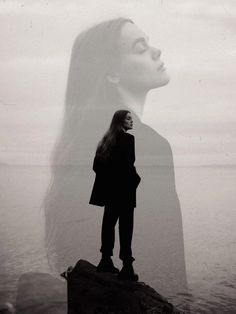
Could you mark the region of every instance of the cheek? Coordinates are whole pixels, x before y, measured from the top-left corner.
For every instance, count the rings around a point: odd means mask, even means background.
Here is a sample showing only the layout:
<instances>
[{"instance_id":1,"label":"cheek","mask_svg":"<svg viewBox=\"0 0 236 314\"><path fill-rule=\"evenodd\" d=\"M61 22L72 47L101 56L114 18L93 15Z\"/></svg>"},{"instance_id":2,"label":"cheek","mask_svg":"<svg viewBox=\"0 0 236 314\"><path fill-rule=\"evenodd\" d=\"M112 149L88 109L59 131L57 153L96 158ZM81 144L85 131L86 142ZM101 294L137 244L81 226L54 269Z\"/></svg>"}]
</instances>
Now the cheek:
<instances>
[{"instance_id":1,"label":"cheek","mask_svg":"<svg viewBox=\"0 0 236 314\"><path fill-rule=\"evenodd\" d=\"M125 85L129 85L135 87L144 87L152 85L154 80L158 79L158 73L157 73L155 64L150 60L145 60L147 59L142 60L133 58L128 59L128 58L122 63L120 75L121 80L121 84Z\"/></svg>"},{"instance_id":2,"label":"cheek","mask_svg":"<svg viewBox=\"0 0 236 314\"><path fill-rule=\"evenodd\" d=\"M166 72L158 72L156 63L149 59L144 59L140 60L139 58L128 58L122 63L121 70L121 84L124 86L134 88L139 88L148 90L166 85L169 81L169 78Z\"/></svg>"},{"instance_id":3,"label":"cheek","mask_svg":"<svg viewBox=\"0 0 236 314\"><path fill-rule=\"evenodd\" d=\"M130 61L129 59L127 60L122 65L122 71L123 77L131 77L129 78L140 76L140 75L142 76L150 74L154 69L153 65L151 65L151 63L145 60L141 60L132 58Z\"/></svg>"}]
</instances>

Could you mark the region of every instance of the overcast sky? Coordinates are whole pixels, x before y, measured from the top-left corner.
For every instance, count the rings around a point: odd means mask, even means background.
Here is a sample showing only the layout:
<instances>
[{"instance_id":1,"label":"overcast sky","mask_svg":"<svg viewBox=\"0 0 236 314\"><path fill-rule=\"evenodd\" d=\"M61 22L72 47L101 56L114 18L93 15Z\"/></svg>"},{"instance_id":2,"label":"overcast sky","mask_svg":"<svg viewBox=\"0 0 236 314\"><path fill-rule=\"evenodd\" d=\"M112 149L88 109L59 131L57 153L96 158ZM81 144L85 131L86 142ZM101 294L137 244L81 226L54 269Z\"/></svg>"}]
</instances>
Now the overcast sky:
<instances>
[{"instance_id":1,"label":"overcast sky","mask_svg":"<svg viewBox=\"0 0 236 314\"><path fill-rule=\"evenodd\" d=\"M60 126L71 49L75 36L86 27L103 20L119 16L130 17L150 38L150 43L162 50L162 58L171 77L170 83L163 88L150 92L145 109L145 121L168 139L172 147L176 165L194 164L234 164L236 159L236 14L236 2L232 0L95 0L56 0L46 1L42 0L18 1L0 0L0 162L11 164L48 164L51 150Z\"/></svg>"}]
</instances>

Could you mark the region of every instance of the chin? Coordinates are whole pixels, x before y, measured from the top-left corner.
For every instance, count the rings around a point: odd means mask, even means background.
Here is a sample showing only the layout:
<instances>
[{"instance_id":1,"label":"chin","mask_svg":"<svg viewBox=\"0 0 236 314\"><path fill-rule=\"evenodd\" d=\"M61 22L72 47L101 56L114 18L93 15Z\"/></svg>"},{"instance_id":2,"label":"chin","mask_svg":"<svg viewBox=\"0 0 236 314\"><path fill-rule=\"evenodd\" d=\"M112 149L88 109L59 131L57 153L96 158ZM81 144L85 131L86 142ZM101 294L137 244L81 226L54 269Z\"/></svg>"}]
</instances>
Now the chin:
<instances>
[{"instance_id":1,"label":"chin","mask_svg":"<svg viewBox=\"0 0 236 314\"><path fill-rule=\"evenodd\" d=\"M161 78L158 82L154 88L156 88L164 86L168 84L170 80L170 79L169 75L165 72L164 72Z\"/></svg>"},{"instance_id":2,"label":"chin","mask_svg":"<svg viewBox=\"0 0 236 314\"><path fill-rule=\"evenodd\" d=\"M163 81L161 85L160 86L160 87L163 86L167 85L169 83L170 79L168 76L165 81Z\"/></svg>"}]
</instances>

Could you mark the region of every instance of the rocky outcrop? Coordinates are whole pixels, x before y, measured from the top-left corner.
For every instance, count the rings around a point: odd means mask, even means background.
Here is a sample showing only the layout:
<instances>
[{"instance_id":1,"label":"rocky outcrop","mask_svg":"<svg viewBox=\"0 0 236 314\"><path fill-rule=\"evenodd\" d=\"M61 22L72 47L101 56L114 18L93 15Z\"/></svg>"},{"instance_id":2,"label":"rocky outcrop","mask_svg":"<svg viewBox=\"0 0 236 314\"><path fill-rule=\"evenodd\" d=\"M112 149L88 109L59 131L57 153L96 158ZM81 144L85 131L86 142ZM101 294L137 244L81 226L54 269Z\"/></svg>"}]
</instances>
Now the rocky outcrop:
<instances>
[{"instance_id":1,"label":"rocky outcrop","mask_svg":"<svg viewBox=\"0 0 236 314\"><path fill-rule=\"evenodd\" d=\"M3 304L0 304L0 314L13 314L15 313L15 309L13 305L11 303L7 302Z\"/></svg>"},{"instance_id":2,"label":"rocky outcrop","mask_svg":"<svg viewBox=\"0 0 236 314\"><path fill-rule=\"evenodd\" d=\"M179 314L184 312L179 311L163 297L150 287L142 282L134 282L118 280L115 274L101 273L96 272L96 267L86 261L80 260L68 275L68 296L69 314L134 314L148 314L171 313Z\"/></svg>"},{"instance_id":3,"label":"rocky outcrop","mask_svg":"<svg viewBox=\"0 0 236 314\"><path fill-rule=\"evenodd\" d=\"M156 314L167 313L179 314L184 313L178 310L163 297L150 287L142 282L133 282L120 280L113 274L96 272L96 267L88 262L81 259L67 274L67 281L62 281L48 274L42 273L32 273L24 274L19 280L16 304L16 314L67 314Z\"/></svg>"}]
</instances>

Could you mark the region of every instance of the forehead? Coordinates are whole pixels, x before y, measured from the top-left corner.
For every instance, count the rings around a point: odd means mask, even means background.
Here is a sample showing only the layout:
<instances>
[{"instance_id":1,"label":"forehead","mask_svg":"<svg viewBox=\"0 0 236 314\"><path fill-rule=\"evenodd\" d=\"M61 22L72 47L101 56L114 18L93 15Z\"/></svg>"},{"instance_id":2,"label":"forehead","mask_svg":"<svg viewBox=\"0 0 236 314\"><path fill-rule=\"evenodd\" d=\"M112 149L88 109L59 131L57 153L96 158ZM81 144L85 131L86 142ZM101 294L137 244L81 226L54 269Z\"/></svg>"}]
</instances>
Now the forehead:
<instances>
[{"instance_id":1,"label":"forehead","mask_svg":"<svg viewBox=\"0 0 236 314\"><path fill-rule=\"evenodd\" d=\"M132 44L139 38L147 38L147 36L139 27L134 24L130 22L127 22L122 26L120 34L119 42L121 49L125 51L132 47Z\"/></svg>"},{"instance_id":2,"label":"forehead","mask_svg":"<svg viewBox=\"0 0 236 314\"><path fill-rule=\"evenodd\" d=\"M132 113L128 112L125 117L126 118L131 118L131 114Z\"/></svg>"}]
</instances>

